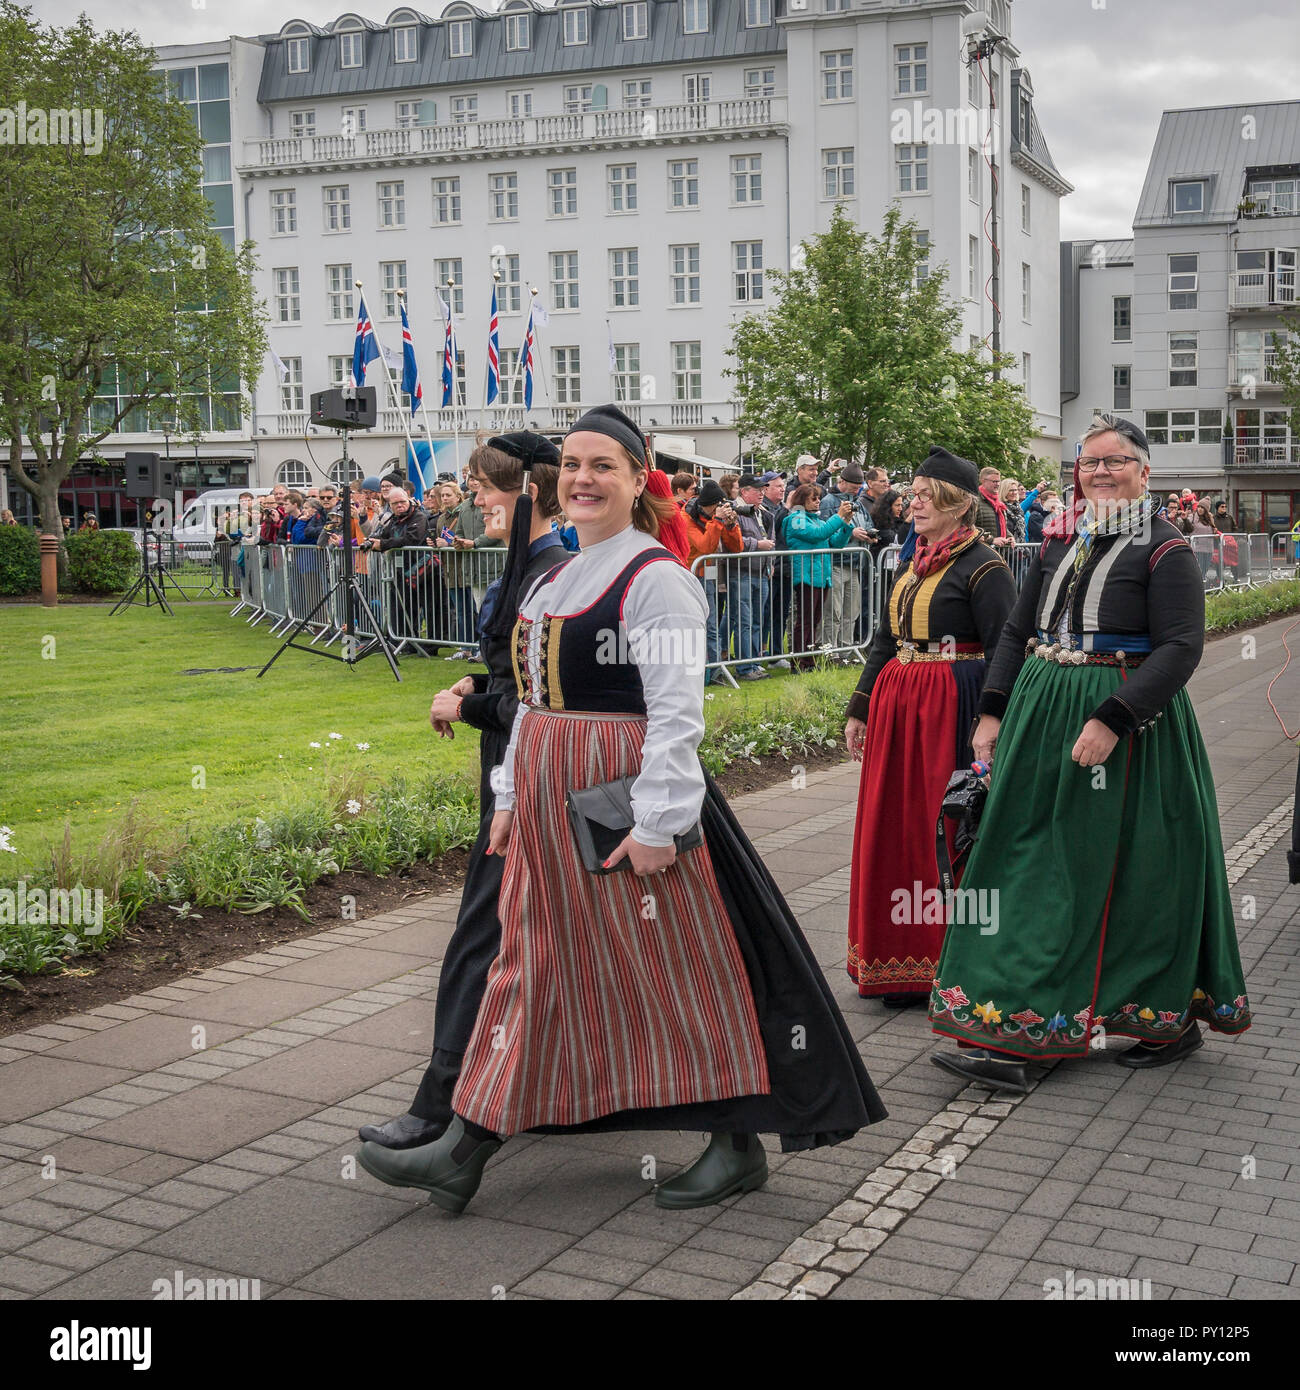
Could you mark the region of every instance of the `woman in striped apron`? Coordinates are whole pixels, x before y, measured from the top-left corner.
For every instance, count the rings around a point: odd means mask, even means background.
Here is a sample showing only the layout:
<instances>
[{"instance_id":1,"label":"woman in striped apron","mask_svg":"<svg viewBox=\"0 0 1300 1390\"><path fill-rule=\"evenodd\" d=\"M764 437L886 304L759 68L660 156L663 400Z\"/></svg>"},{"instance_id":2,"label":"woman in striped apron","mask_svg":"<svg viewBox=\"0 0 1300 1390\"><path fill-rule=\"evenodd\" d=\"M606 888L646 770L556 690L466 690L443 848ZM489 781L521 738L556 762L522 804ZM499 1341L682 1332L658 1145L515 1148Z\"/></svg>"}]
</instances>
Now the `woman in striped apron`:
<instances>
[{"instance_id":1,"label":"woman in striped apron","mask_svg":"<svg viewBox=\"0 0 1300 1390\"><path fill-rule=\"evenodd\" d=\"M658 1205L677 1209L704 1205L762 1186L768 1174L760 1132L777 1132L786 1151L839 1142L885 1114L819 970L781 895L697 758L703 723L706 606L699 584L655 536L670 503L647 494L645 443L635 423L611 405L587 412L563 444L559 503L577 529L582 552L535 586L521 604L514 647L520 706L502 764L492 776L497 805L488 852L506 855L500 905L502 936L455 1090L451 1125L434 1143L396 1152L362 1145L361 1164L385 1182L425 1188L447 1210L462 1211L477 1190L485 1164L506 1137L527 1130L707 1130L712 1137L701 1159L655 1190ZM585 868L565 809L568 793L632 776L632 827L598 873ZM679 853L674 842L699 823L704 843Z\"/></svg>"}]
</instances>

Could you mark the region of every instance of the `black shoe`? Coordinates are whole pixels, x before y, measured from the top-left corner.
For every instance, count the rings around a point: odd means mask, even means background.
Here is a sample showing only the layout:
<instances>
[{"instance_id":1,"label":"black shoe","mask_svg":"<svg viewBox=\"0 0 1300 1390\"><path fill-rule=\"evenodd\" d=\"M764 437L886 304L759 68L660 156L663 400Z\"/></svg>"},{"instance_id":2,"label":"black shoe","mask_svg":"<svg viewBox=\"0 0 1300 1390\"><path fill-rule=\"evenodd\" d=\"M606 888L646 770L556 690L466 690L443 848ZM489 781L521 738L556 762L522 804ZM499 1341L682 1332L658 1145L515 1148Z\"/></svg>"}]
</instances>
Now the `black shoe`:
<instances>
[{"instance_id":1,"label":"black shoe","mask_svg":"<svg viewBox=\"0 0 1300 1390\"><path fill-rule=\"evenodd\" d=\"M727 1133L713 1133L703 1154L689 1167L657 1187L654 1194L655 1204L661 1208L682 1210L715 1204L734 1194L756 1190L766 1184L768 1173L765 1151L757 1135L738 1136ZM736 1149L738 1139L745 1146Z\"/></svg>"},{"instance_id":2,"label":"black shoe","mask_svg":"<svg viewBox=\"0 0 1300 1390\"><path fill-rule=\"evenodd\" d=\"M949 1053L936 1053L931 1056L932 1063L968 1081L988 1086L992 1089L1027 1093L1029 1089L1026 1078L1026 1063L1010 1058L1004 1060L983 1049L970 1049Z\"/></svg>"},{"instance_id":3,"label":"black shoe","mask_svg":"<svg viewBox=\"0 0 1300 1390\"><path fill-rule=\"evenodd\" d=\"M930 997L929 992L899 992L882 995L881 1000L885 1007L892 1009L902 1009L927 1005Z\"/></svg>"},{"instance_id":4,"label":"black shoe","mask_svg":"<svg viewBox=\"0 0 1300 1390\"><path fill-rule=\"evenodd\" d=\"M395 1150L403 1150L419 1146L433 1141L443 1133L446 1125L425 1120L409 1112L381 1125L364 1125L358 1130L361 1140Z\"/></svg>"},{"instance_id":5,"label":"black shoe","mask_svg":"<svg viewBox=\"0 0 1300 1390\"><path fill-rule=\"evenodd\" d=\"M1198 1023L1193 1019L1176 1040L1164 1043L1141 1041L1127 1051L1116 1056L1117 1064L1133 1069L1146 1069L1164 1066L1172 1063L1202 1047L1203 1043Z\"/></svg>"},{"instance_id":6,"label":"black shoe","mask_svg":"<svg viewBox=\"0 0 1300 1390\"><path fill-rule=\"evenodd\" d=\"M388 1185L420 1188L429 1192L431 1202L453 1213L461 1213L477 1191L486 1162L500 1148L503 1141L497 1139L476 1141L467 1136L462 1119L454 1114L444 1133L434 1142L400 1152L367 1143L358 1150L357 1159L366 1171Z\"/></svg>"}]
</instances>

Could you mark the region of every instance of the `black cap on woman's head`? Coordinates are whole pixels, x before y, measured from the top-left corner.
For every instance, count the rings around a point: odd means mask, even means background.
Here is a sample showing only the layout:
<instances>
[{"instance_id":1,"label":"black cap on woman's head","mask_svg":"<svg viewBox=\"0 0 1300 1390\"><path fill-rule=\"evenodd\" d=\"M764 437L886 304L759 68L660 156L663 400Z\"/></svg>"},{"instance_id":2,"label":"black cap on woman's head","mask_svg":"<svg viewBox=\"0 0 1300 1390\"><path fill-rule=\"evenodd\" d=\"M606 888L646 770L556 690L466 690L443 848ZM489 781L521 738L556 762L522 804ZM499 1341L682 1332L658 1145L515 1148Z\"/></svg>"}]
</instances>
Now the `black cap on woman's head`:
<instances>
[{"instance_id":1,"label":"black cap on woman's head","mask_svg":"<svg viewBox=\"0 0 1300 1390\"><path fill-rule=\"evenodd\" d=\"M611 403L590 409L577 420L568 433L591 432L603 434L621 444L636 459L644 461L646 457L645 439L639 427L628 415Z\"/></svg>"},{"instance_id":2,"label":"black cap on woman's head","mask_svg":"<svg viewBox=\"0 0 1300 1390\"><path fill-rule=\"evenodd\" d=\"M939 446L933 445L925 462L916 470L917 476L927 477L946 482L973 495L979 495L979 471L973 463L953 454Z\"/></svg>"}]
</instances>

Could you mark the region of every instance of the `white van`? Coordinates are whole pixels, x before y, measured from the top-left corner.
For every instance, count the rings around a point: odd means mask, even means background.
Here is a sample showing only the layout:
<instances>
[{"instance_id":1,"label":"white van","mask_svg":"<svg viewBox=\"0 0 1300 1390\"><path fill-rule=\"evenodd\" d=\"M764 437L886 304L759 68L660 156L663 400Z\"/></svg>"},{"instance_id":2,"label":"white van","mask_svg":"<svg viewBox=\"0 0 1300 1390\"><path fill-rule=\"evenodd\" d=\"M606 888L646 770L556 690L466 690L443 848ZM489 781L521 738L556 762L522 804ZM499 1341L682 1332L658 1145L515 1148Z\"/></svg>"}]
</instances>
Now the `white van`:
<instances>
[{"instance_id":1,"label":"white van","mask_svg":"<svg viewBox=\"0 0 1300 1390\"><path fill-rule=\"evenodd\" d=\"M202 546L211 547L218 532L224 529L225 523L237 510L239 497L245 493L251 493L255 499L268 495L273 491L270 487L216 489L205 491L186 504L175 524L172 538L186 544L186 553L197 559L205 558Z\"/></svg>"}]
</instances>

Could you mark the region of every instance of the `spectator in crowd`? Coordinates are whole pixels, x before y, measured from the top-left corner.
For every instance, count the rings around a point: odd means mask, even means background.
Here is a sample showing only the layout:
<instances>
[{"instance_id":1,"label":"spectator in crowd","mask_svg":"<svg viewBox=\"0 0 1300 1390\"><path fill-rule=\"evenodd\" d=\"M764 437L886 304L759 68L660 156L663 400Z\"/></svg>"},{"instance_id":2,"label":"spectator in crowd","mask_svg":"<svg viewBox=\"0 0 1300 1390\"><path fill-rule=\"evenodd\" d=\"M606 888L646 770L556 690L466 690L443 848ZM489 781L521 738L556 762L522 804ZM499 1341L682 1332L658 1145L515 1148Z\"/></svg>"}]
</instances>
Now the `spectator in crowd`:
<instances>
[{"instance_id":1,"label":"spectator in crowd","mask_svg":"<svg viewBox=\"0 0 1300 1390\"><path fill-rule=\"evenodd\" d=\"M553 521L553 528L559 537L564 548L570 555L578 552L579 546L576 529L561 512Z\"/></svg>"},{"instance_id":2,"label":"spectator in crowd","mask_svg":"<svg viewBox=\"0 0 1300 1390\"><path fill-rule=\"evenodd\" d=\"M678 506L674 506L673 510L661 519L658 539L665 548L671 550L684 565L688 562L690 545L687 537L685 521ZM671 483L667 474L658 468L650 467L647 471L646 489L650 495L669 501L673 500ZM575 550L577 546L576 528L573 534Z\"/></svg>"},{"instance_id":3,"label":"spectator in crowd","mask_svg":"<svg viewBox=\"0 0 1300 1390\"><path fill-rule=\"evenodd\" d=\"M65 538L72 533L72 518L66 514L61 516L61 521L63 532Z\"/></svg>"},{"instance_id":4,"label":"spectator in crowd","mask_svg":"<svg viewBox=\"0 0 1300 1390\"><path fill-rule=\"evenodd\" d=\"M341 546L343 529L342 499L337 489L332 485L321 489L321 501L325 508L325 518L317 543L321 546ZM367 537L362 513L356 505L362 493L353 493L352 502L351 529L353 546L359 546ZM366 572L364 568L358 566L359 572Z\"/></svg>"},{"instance_id":5,"label":"spectator in crowd","mask_svg":"<svg viewBox=\"0 0 1300 1390\"><path fill-rule=\"evenodd\" d=\"M325 518L325 507L319 498L304 498L297 509L297 513L290 525L286 537L287 542L296 546L316 546L324 526Z\"/></svg>"},{"instance_id":6,"label":"spectator in crowd","mask_svg":"<svg viewBox=\"0 0 1300 1390\"><path fill-rule=\"evenodd\" d=\"M679 510L698 492L697 480L693 474L684 470L680 470L673 474L670 483L673 499L677 503Z\"/></svg>"},{"instance_id":7,"label":"spectator in crowd","mask_svg":"<svg viewBox=\"0 0 1300 1390\"><path fill-rule=\"evenodd\" d=\"M460 535L461 511L465 498L457 484L448 480L438 487L442 508L436 519L437 532L426 541L438 551L444 591L450 600L450 611L437 613L439 631L452 633L459 646L452 659L465 659L473 633L473 604L461 555L457 553L456 540Z\"/></svg>"},{"instance_id":8,"label":"spectator in crowd","mask_svg":"<svg viewBox=\"0 0 1300 1390\"><path fill-rule=\"evenodd\" d=\"M975 528L989 538L990 542L996 546L1014 545L1014 534L1008 527L1007 509L1000 496L1001 474L996 467L985 467L979 471L979 494L974 521Z\"/></svg>"},{"instance_id":9,"label":"spectator in crowd","mask_svg":"<svg viewBox=\"0 0 1300 1390\"><path fill-rule=\"evenodd\" d=\"M944 935L943 915L897 911L898 892L917 904L940 889L935 843L936 823L951 773L971 762L970 733L987 663L1015 602L1016 588L1009 569L968 522L979 490L976 465L935 446L914 477L916 548L895 579L884 620L874 635L866 665L848 706L845 733L848 751L862 766L850 888L848 970L863 997L881 997L888 1007L927 1003Z\"/></svg>"},{"instance_id":10,"label":"spectator in crowd","mask_svg":"<svg viewBox=\"0 0 1300 1390\"><path fill-rule=\"evenodd\" d=\"M735 623L737 656L743 663L736 668L736 675L748 679L764 678L768 672L755 660L763 654L764 609L769 593L768 573L771 566L766 554L775 548L770 518L761 506L762 494L757 478L747 473L738 479L739 500L735 505L744 551L757 557L728 563L728 605Z\"/></svg>"},{"instance_id":11,"label":"spectator in crowd","mask_svg":"<svg viewBox=\"0 0 1300 1390\"><path fill-rule=\"evenodd\" d=\"M1210 535L1215 534L1217 529L1209 507L1205 502L1199 502L1194 511L1191 522L1191 535Z\"/></svg>"},{"instance_id":12,"label":"spectator in crowd","mask_svg":"<svg viewBox=\"0 0 1300 1390\"><path fill-rule=\"evenodd\" d=\"M8 508L4 508L0 513L0 525L6 525L8 526L17 525L16 519L12 510Z\"/></svg>"},{"instance_id":13,"label":"spectator in crowd","mask_svg":"<svg viewBox=\"0 0 1300 1390\"><path fill-rule=\"evenodd\" d=\"M770 582L769 600L766 606L764 636L768 653L777 659L772 664L781 669L790 670L790 661L784 657L786 628L789 620L791 597L791 565L784 534L784 523L790 512L784 503L785 485L783 474L768 470L759 479L762 491L762 507L770 522L770 531L777 553L773 560Z\"/></svg>"},{"instance_id":14,"label":"spectator in crowd","mask_svg":"<svg viewBox=\"0 0 1300 1390\"><path fill-rule=\"evenodd\" d=\"M1166 518L1184 535L1191 535L1191 514L1182 507L1182 503L1176 495L1171 495L1166 510Z\"/></svg>"},{"instance_id":15,"label":"spectator in crowd","mask_svg":"<svg viewBox=\"0 0 1300 1390\"><path fill-rule=\"evenodd\" d=\"M407 632L413 635L420 633L421 615L421 572L422 558L406 553L412 548L425 546L427 535L427 516L423 508L416 504L407 492L394 486L388 496L389 517L387 523L362 543L362 549L383 552L398 552L393 558L393 581L396 600L402 609Z\"/></svg>"},{"instance_id":16,"label":"spectator in crowd","mask_svg":"<svg viewBox=\"0 0 1300 1390\"><path fill-rule=\"evenodd\" d=\"M726 552L739 554L743 548L743 540L736 516L717 481L706 479L700 488L698 496L686 504L683 513L686 520L689 547L688 566L693 566L697 558ZM708 606L706 629L706 663L711 667L726 655L719 633L717 566L705 564L694 570L703 586ZM723 683L724 679L716 668L706 674L706 683Z\"/></svg>"},{"instance_id":17,"label":"spectator in crowd","mask_svg":"<svg viewBox=\"0 0 1300 1390\"><path fill-rule=\"evenodd\" d=\"M366 538L372 533L381 510L380 493L382 485L378 476L371 475L362 480L357 497L357 517Z\"/></svg>"},{"instance_id":18,"label":"spectator in crowd","mask_svg":"<svg viewBox=\"0 0 1300 1390\"><path fill-rule=\"evenodd\" d=\"M274 544L278 539L279 532L284 513L273 492L271 495L262 497L258 502L259 521L258 526L258 543L264 545Z\"/></svg>"},{"instance_id":19,"label":"spectator in crowd","mask_svg":"<svg viewBox=\"0 0 1300 1390\"><path fill-rule=\"evenodd\" d=\"M815 484L819 470L819 462L812 454L803 454L797 458L793 479L787 481L784 498L785 506L792 509L791 496L798 487Z\"/></svg>"},{"instance_id":20,"label":"spectator in crowd","mask_svg":"<svg viewBox=\"0 0 1300 1390\"><path fill-rule=\"evenodd\" d=\"M865 470L865 484L868 501L868 510L874 515L885 495L891 490L887 473L883 468L873 467Z\"/></svg>"},{"instance_id":21,"label":"spectator in crowd","mask_svg":"<svg viewBox=\"0 0 1300 1390\"><path fill-rule=\"evenodd\" d=\"M289 492L287 485L282 482L278 482L272 486L271 497L277 510L282 511L287 507Z\"/></svg>"},{"instance_id":22,"label":"spectator in crowd","mask_svg":"<svg viewBox=\"0 0 1300 1390\"><path fill-rule=\"evenodd\" d=\"M726 471L717 481L727 501L734 505L738 498L738 475Z\"/></svg>"},{"instance_id":23,"label":"spectator in crowd","mask_svg":"<svg viewBox=\"0 0 1300 1390\"><path fill-rule=\"evenodd\" d=\"M1016 543L1024 542L1026 538L1026 517L1020 506L1024 491L1018 480L1011 478L1004 478L999 485L999 497L1004 505L1008 536Z\"/></svg>"},{"instance_id":24,"label":"spectator in crowd","mask_svg":"<svg viewBox=\"0 0 1300 1390\"><path fill-rule=\"evenodd\" d=\"M1031 502L1025 518L1026 528L1025 538L1028 543L1042 544L1044 527L1050 518L1050 502L1059 501L1056 493L1045 485L1041 484Z\"/></svg>"},{"instance_id":25,"label":"spectator in crowd","mask_svg":"<svg viewBox=\"0 0 1300 1390\"><path fill-rule=\"evenodd\" d=\"M1105 415L1086 431L1075 470L1077 503L1053 525L1041 555L1035 557L989 667L972 741L975 756L992 764L991 787L961 887L1000 904L996 934L959 928L948 931L930 999L932 1029L958 1041L957 1049L932 1056L938 1066L995 1089L1027 1091L1026 1062L1092 1056L1098 1039L1137 1038L1137 1046L1115 1058L1123 1066L1145 1070L1173 1063L1202 1046L1198 1020L1227 1035L1251 1027L1211 771L1186 685L1202 656L1205 628L1203 584L1189 546L1166 520L1154 515L1147 439L1130 420Z\"/></svg>"},{"instance_id":26,"label":"spectator in crowd","mask_svg":"<svg viewBox=\"0 0 1300 1390\"><path fill-rule=\"evenodd\" d=\"M858 623L863 605L863 590L870 581L866 574L871 561L872 548L863 553L863 547L874 547L879 538L869 511L869 495L862 470L855 464L837 460L841 467L831 473L835 481L820 502L819 517L824 520L836 514L845 498L850 501L852 529L848 544L854 551L831 557L831 584L828 603L824 607L820 643L835 648L847 648L856 644ZM829 658L837 664L850 664L842 652Z\"/></svg>"},{"instance_id":27,"label":"spectator in crowd","mask_svg":"<svg viewBox=\"0 0 1300 1390\"><path fill-rule=\"evenodd\" d=\"M908 531L909 523L904 514L906 507L904 498L899 492L889 489L884 492L873 510L872 518L881 548L901 544Z\"/></svg>"},{"instance_id":28,"label":"spectator in crowd","mask_svg":"<svg viewBox=\"0 0 1300 1390\"><path fill-rule=\"evenodd\" d=\"M99 530L99 523L97 515L91 511L85 514L81 524L78 528L78 533L95 532Z\"/></svg>"},{"instance_id":29,"label":"spectator in crowd","mask_svg":"<svg viewBox=\"0 0 1300 1390\"><path fill-rule=\"evenodd\" d=\"M464 578L471 595L471 633L466 659L477 659L477 651L473 636L477 623L475 615L482 604L490 581L501 573L501 556L494 564L491 557L481 557L478 552L491 549L504 550L506 542L486 531L482 510L477 507L475 499L480 482L473 470L467 472L465 497L458 509L459 524L454 545L457 550L473 553L461 555Z\"/></svg>"},{"instance_id":30,"label":"spectator in crowd","mask_svg":"<svg viewBox=\"0 0 1300 1390\"><path fill-rule=\"evenodd\" d=\"M816 661L811 654L815 647L826 593L832 585L830 555L797 553L792 558L792 590L793 612L791 647L794 669L801 671L812 670ZM791 551L802 552L844 547L851 539L853 506L851 498L843 495L836 511L826 519L820 516L820 488L815 484L807 484L795 490L790 499L790 513L785 522L786 541Z\"/></svg>"},{"instance_id":31,"label":"spectator in crowd","mask_svg":"<svg viewBox=\"0 0 1300 1390\"><path fill-rule=\"evenodd\" d=\"M1217 528L1222 532L1238 532L1237 521L1229 510L1227 500L1221 499L1217 503L1214 510L1214 518Z\"/></svg>"}]
</instances>

